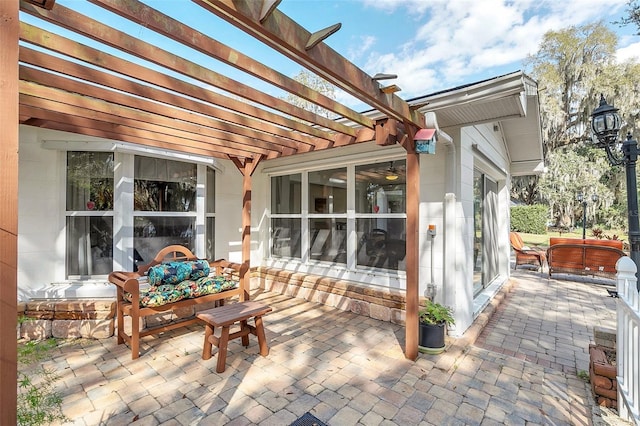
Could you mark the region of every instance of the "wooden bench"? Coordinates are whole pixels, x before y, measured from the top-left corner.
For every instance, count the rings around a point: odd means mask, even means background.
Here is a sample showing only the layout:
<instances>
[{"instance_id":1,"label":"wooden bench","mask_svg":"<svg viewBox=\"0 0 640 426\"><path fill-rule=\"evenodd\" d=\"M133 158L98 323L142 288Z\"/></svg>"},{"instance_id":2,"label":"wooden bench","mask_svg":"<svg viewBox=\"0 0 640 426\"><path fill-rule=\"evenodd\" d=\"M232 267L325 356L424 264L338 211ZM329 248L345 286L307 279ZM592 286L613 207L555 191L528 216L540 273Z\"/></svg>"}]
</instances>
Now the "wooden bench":
<instances>
[{"instance_id":1,"label":"wooden bench","mask_svg":"<svg viewBox=\"0 0 640 426\"><path fill-rule=\"evenodd\" d=\"M548 272L550 277L555 273L566 273L614 278L617 271L615 267L619 258L627 254L622 250L623 242L619 240L577 239L573 238L552 238L550 240L550 246L547 251Z\"/></svg>"},{"instance_id":2,"label":"wooden bench","mask_svg":"<svg viewBox=\"0 0 640 426\"><path fill-rule=\"evenodd\" d=\"M263 325L262 316L272 311L270 307L259 302L253 301L234 303L202 311L196 316L205 323L205 332L202 359L211 359L213 346L218 347L218 356L216 372L220 373L224 372L226 365L227 348L229 340L241 337L243 346L249 347L249 333L257 336L261 356L267 356L269 351ZM230 327L235 324L240 324L240 330L230 334ZM221 327L220 337L214 335L215 327ZM250 318L254 318L255 326L247 324Z\"/></svg>"},{"instance_id":3,"label":"wooden bench","mask_svg":"<svg viewBox=\"0 0 640 426\"><path fill-rule=\"evenodd\" d=\"M190 261L199 259L192 252L185 247L177 245L172 245L161 250L149 264L139 267L137 272L114 271L108 275L109 282L116 285L117 295L117 309L116 332L118 345L126 342L130 346L133 360L140 356L140 338L196 323L200 321L195 315L174 320L170 323L158 326L142 328L141 324L144 317L181 308L201 305L207 307L212 304L224 304L224 300L236 296L243 300L245 292L243 288L239 285L235 288L217 293L205 295L152 307L140 307L140 288L147 280L145 273L153 266L172 261ZM215 275L224 275L230 272L239 273L241 264L232 263L222 259L208 262ZM125 316L129 316L131 320L131 334L127 333L125 329ZM129 298L125 297L126 293L130 294Z\"/></svg>"}]
</instances>

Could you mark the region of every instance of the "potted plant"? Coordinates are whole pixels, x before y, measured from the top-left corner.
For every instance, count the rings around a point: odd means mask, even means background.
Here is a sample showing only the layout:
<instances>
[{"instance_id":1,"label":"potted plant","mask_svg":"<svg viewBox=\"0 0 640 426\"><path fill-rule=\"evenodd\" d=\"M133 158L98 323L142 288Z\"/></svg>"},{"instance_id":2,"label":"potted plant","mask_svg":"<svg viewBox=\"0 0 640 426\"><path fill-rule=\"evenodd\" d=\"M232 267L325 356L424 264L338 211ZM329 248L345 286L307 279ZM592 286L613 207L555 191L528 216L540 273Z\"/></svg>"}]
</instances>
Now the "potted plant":
<instances>
[{"instance_id":1,"label":"potted plant","mask_svg":"<svg viewBox=\"0 0 640 426\"><path fill-rule=\"evenodd\" d=\"M424 353L431 354L438 354L444 351L445 347L445 335L446 331L445 327L455 323L452 313L452 309L426 298L418 311L419 323L419 350Z\"/></svg>"}]
</instances>

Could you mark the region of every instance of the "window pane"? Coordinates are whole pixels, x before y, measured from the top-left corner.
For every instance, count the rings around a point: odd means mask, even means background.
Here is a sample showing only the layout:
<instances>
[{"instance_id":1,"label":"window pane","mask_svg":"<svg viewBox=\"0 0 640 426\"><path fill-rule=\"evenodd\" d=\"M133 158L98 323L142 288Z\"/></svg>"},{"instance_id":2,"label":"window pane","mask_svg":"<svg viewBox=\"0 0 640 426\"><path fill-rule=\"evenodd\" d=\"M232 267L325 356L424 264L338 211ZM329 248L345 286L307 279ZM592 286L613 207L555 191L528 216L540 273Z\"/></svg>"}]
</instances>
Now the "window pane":
<instances>
[{"instance_id":1,"label":"window pane","mask_svg":"<svg viewBox=\"0 0 640 426\"><path fill-rule=\"evenodd\" d=\"M134 259L137 264L145 264L152 260L157 253L166 246L175 244L184 246L193 251L195 247L195 218L189 217L157 217L134 217Z\"/></svg>"},{"instance_id":2,"label":"window pane","mask_svg":"<svg viewBox=\"0 0 640 426\"><path fill-rule=\"evenodd\" d=\"M356 225L359 244L358 245L357 261L358 265L395 270L406 270L405 265L406 241L406 220L402 218L361 218L356 220Z\"/></svg>"},{"instance_id":3,"label":"window pane","mask_svg":"<svg viewBox=\"0 0 640 426\"><path fill-rule=\"evenodd\" d=\"M206 213L215 213L215 170L207 166L206 197Z\"/></svg>"},{"instance_id":4,"label":"window pane","mask_svg":"<svg viewBox=\"0 0 640 426\"><path fill-rule=\"evenodd\" d=\"M346 264L346 219L309 219L310 245L310 259L315 260L327 261Z\"/></svg>"},{"instance_id":5,"label":"window pane","mask_svg":"<svg viewBox=\"0 0 640 426\"><path fill-rule=\"evenodd\" d=\"M406 213L406 171L405 160L395 160L397 161L356 166L356 213Z\"/></svg>"},{"instance_id":6,"label":"window pane","mask_svg":"<svg viewBox=\"0 0 640 426\"><path fill-rule=\"evenodd\" d=\"M206 217L206 236L205 234L206 241L206 253L207 259L211 260L215 260L215 217Z\"/></svg>"},{"instance_id":7,"label":"window pane","mask_svg":"<svg viewBox=\"0 0 640 426\"><path fill-rule=\"evenodd\" d=\"M88 152L67 152L66 210L71 211L85 211L89 210L100 211L113 210L113 153Z\"/></svg>"},{"instance_id":8,"label":"window pane","mask_svg":"<svg viewBox=\"0 0 640 426\"><path fill-rule=\"evenodd\" d=\"M297 218L275 218L271 220L272 232L272 244L271 252L273 257L301 258L301 220Z\"/></svg>"},{"instance_id":9,"label":"window pane","mask_svg":"<svg viewBox=\"0 0 640 426\"><path fill-rule=\"evenodd\" d=\"M169 160L135 156L134 207L136 211L164 211L181 212L196 211L195 201L196 197L197 165Z\"/></svg>"},{"instance_id":10,"label":"window pane","mask_svg":"<svg viewBox=\"0 0 640 426\"><path fill-rule=\"evenodd\" d=\"M294 174L292 175L280 176L271 178L271 212L274 214L301 214L301 174Z\"/></svg>"},{"instance_id":11,"label":"window pane","mask_svg":"<svg viewBox=\"0 0 640 426\"><path fill-rule=\"evenodd\" d=\"M347 198L346 167L337 169L309 172L308 176L309 182L309 213L346 213L346 204Z\"/></svg>"},{"instance_id":12,"label":"window pane","mask_svg":"<svg viewBox=\"0 0 640 426\"><path fill-rule=\"evenodd\" d=\"M113 217L86 217L74 216L67 218L66 224L67 238L67 254L66 259L68 276L81 276L108 275L113 269L112 249L113 245Z\"/></svg>"}]
</instances>

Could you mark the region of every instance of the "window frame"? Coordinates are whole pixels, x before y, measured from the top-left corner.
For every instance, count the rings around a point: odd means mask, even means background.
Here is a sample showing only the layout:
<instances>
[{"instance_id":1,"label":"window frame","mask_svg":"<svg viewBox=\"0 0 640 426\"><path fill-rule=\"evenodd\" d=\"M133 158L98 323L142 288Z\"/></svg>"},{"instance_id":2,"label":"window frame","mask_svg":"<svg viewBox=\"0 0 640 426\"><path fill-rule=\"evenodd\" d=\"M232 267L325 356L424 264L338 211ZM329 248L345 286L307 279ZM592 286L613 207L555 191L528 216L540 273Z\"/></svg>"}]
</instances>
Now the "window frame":
<instances>
[{"instance_id":1,"label":"window frame","mask_svg":"<svg viewBox=\"0 0 640 426\"><path fill-rule=\"evenodd\" d=\"M343 270L355 273L374 275L396 275L403 278L407 272L403 269L395 269L381 268L357 264L358 240L356 230L357 219L383 218L400 219L404 220L406 234L406 178L404 193L404 212L392 213L356 213L356 192L355 183L357 166L389 163L390 160L397 161L403 161L406 168L406 157L395 155L375 159L363 158L347 163L325 163L308 167L303 169L299 168L288 170L284 167L272 172L267 172L268 183L268 195L267 193L269 220L269 240L266 250L266 258L273 264L285 265L291 262L308 266L310 268L327 268ZM347 209L346 213L312 213L309 204L309 173L318 171L338 169L346 168ZM311 236L309 222L315 219L339 220L346 222L346 263L341 263L311 259ZM272 177L289 175L301 173L301 214L279 214L271 212ZM301 258L282 257L273 255L273 239L272 220L278 218L295 218L301 220Z\"/></svg>"}]
</instances>

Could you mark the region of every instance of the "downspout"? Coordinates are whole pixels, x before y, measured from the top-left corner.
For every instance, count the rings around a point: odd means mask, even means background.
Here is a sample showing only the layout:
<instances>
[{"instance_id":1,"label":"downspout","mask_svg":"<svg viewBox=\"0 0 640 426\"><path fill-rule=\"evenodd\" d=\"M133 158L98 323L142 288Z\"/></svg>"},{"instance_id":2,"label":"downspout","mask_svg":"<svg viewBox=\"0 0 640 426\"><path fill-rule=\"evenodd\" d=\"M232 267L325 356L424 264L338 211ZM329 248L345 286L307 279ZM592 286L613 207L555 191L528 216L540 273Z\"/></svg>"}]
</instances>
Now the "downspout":
<instances>
[{"instance_id":1,"label":"downspout","mask_svg":"<svg viewBox=\"0 0 640 426\"><path fill-rule=\"evenodd\" d=\"M455 306L455 299L454 294L449 294L448 289L455 290L455 281L457 273L455 272L456 258L456 190L457 186L456 161L456 151L454 142L452 137L439 129L435 112L425 112L425 123L427 128L434 128L436 131L438 142L442 142L447 148L445 167L446 167L445 194L443 201L443 270L452 272L450 273L444 273L441 292L442 294L442 303L451 307ZM433 262L431 266L433 268Z\"/></svg>"}]
</instances>

